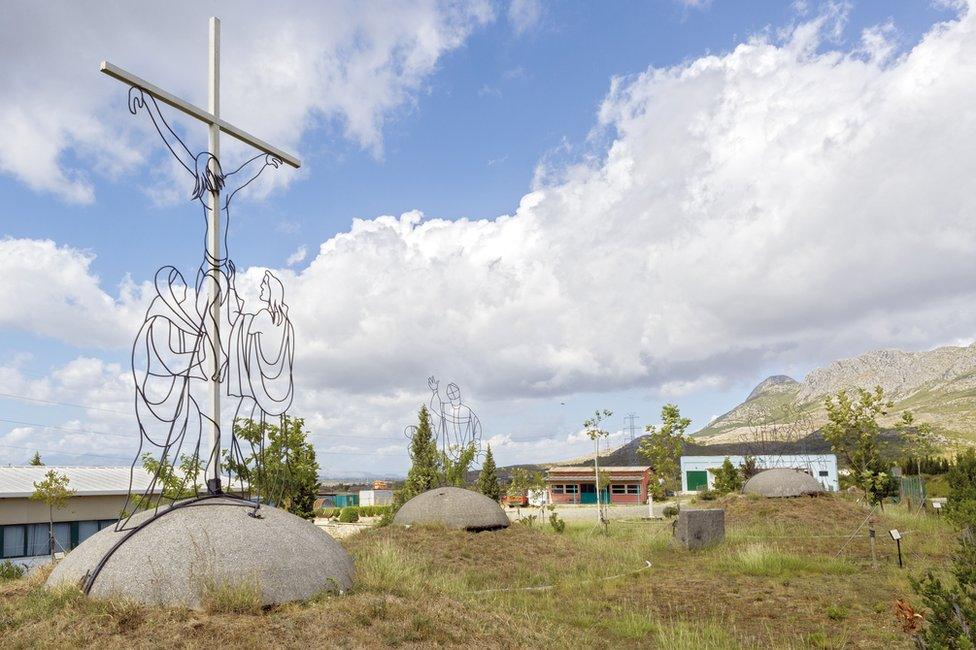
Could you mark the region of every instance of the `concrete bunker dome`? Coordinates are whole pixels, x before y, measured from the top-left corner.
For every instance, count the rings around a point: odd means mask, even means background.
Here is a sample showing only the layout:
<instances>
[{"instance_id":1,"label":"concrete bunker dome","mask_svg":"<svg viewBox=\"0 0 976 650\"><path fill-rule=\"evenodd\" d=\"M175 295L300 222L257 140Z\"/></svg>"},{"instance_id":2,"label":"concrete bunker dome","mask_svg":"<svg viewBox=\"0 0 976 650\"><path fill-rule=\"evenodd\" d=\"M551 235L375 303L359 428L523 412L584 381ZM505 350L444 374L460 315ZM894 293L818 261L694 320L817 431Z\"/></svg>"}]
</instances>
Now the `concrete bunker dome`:
<instances>
[{"instance_id":1,"label":"concrete bunker dome","mask_svg":"<svg viewBox=\"0 0 976 650\"><path fill-rule=\"evenodd\" d=\"M277 508L262 505L256 512L252 504L233 498L219 497L188 502L161 511L153 518L153 510L136 513L122 531L110 526L90 537L58 563L47 580L48 588L63 584L82 585L94 574L89 591L92 597L118 598L150 605L201 607L208 586L251 583L259 590L263 605L305 600L325 591L342 592L352 587L354 571L352 558L333 538L310 522Z\"/></svg>"},{"instance_id":2,"label":"concrete bunker dome","mask_svg":"<svg viewBox=\"0 0 976 650\"><path fill-rule=\"evenodd\" d=\"M743 487L743 494L753 494L769 498L792 497L820 494L825 491L816 479L804 471L791 468L771 468L760 472L749 479Z\"/></svg>"},{"instance_id":3,"label":"concrete bunker dome","mask_svg":"<svg viewBox=\"0 0 976 650\"><path fill-rule=\"evenodd\" d=\"M447 528L473 531L494 530L508 527L510 522L507 516L497 502L480 493L458 487L442 487L429 490L407 501L395 515L393 523L404 526L442 526Z\"/></svg>"}]
</instances>

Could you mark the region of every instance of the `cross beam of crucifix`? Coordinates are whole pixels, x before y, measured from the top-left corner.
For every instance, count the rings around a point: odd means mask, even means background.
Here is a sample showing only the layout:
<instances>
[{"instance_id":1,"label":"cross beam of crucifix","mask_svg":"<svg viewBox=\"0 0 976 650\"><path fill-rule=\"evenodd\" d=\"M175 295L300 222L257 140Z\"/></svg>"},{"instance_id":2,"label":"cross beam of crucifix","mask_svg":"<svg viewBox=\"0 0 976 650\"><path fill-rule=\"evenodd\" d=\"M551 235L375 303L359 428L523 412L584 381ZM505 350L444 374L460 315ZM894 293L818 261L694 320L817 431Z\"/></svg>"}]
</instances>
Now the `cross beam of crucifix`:
<instances>
[{"instance_id":1,"label":"cross beam of crucifix","mask_svg":"<svg viewBox=\"0 0 976 650\"><path fill-rule=\"evenodd\" d=\"M165 103L208 125L209 137L209 152L213 157L210 163L214 174L219 174L220 135L221 131L295 168L301 167L298 158L252 135L220 118L219 82L220 70L220 20L213 16L210 21L208 111L183 100L151 83L106 61L101 62L100 71L130 86L135 87ZM220 403L219 360L215 353L208 358L207 378L210 401L211 439L211 457L206 476L208 493L221 493L220 478ZM208 192L208 218L207 257L214 275L220 273L220 202L219 189L215 188ZM220 341L219 322L219 287L211 281L208 285L208 301L211 311L211 317L207 319L207 334L214 343Z\"/></svg>"}]
</instances>

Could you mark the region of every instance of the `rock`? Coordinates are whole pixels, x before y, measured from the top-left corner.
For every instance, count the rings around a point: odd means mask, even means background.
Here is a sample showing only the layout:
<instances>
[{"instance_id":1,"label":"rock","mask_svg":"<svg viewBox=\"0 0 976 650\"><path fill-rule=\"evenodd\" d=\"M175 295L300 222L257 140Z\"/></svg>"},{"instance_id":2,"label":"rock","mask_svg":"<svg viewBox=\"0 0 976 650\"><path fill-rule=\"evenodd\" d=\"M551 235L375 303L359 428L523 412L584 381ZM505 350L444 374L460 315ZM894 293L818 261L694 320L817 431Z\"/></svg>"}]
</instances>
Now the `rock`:
<instances>
[{"instance_id":1,"label":"rock","mask_svg":"<svg viewBox=\"0 0 976 650\"><path fill-rule=\"evenodd\" d=\"M802 470L787 468L775 468L762 471L749 479L743 487L743 494L754 494L766 497L794 497L823 493L823 488L817 480Z\"/></svg>"},{"instance_id":2,"label":"rock","mask_svg":"<svg viewBox=\"0 0 976 650\"><path fill-rule=\"evenodd\" d=\"M443 487L429 490L407 501L395 515L393 523L399 525L436 526L473 531L491 530L505 528L510 524L508 517L497 502L480 493L458 487Z\"/></svg>"},{"instance_id":3,"label":"rock","mask_svg":"<svg viewBox=\"0 0 976 650\"><path fill-rule=\"evenodd\" d=\"M259 591L264 605L304 600L324 591L346 591L352 586L353 562L348 553L331 537L312 523L278 508L262 506L253 518L253 504L229 497L198 501L160 511L161 515L132 534L112 553L113 546L139 524L150 519L149 511L135 514L120 533L110 526L92 536L71 552L53 570L46 583L49 588L63 583L78 584L111 552L95 577L90 590L90 596L119 598L151 605L183 606L200 609L205 593L215 585L253 584Z\"/></svg>"},{"instance_id":4,"label":"rock","mask_svg":"<svg viewBox=\"0 0 976 650\"><path fill-rule=\"evenodd\" d=\"M693 550L720 543L725 539L725 514L723 509L682 509L679 514L675 525L673 539L685 549Z\"/></svg>"}]
</instances>

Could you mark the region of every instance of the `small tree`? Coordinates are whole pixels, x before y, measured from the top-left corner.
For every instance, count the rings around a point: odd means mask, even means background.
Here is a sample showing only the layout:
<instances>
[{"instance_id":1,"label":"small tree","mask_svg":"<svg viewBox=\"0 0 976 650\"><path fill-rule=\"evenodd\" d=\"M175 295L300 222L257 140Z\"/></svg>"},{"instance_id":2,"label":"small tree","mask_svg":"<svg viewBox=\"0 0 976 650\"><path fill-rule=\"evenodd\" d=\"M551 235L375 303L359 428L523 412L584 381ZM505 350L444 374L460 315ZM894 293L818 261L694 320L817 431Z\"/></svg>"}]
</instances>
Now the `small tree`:
<instances>
[{"instance_id":1,"label":"small tree","mask_svg":"<svg viewBox=\"0 0 976 650\"><path fill-rule=\"evenodd\" d=\"M746 481L760 472L756 460L754 456L748 455L750 456L745 456L741 469L743 481Z\"/></svg>"},{"instance_id":2,"label":"small tree","mask_svg":"<svg viewBox=\"0 0 976 650\"><path fill-rule=\"evenodd\" d=\"M313 508L317 490L319 467L302 418L284 417L281 426L244 419L235 422L235 433L240 440L250 443L252 452L242 462L229 453L225 454L225 463L229 471L247 480L252 490L260 496L265 503L275 504L298 516L308 519L314 518Z\"/></svg>"},{"instance_id":3,"label":"small tree","mask_svg":"<svg viewBox=\"0 0 976 650\"><path fill-rule=\"evenodd\" d=\"M438 486L440 480L439 453L430 423L429 413L426 406L422 406L418 414L418 425L414 429L410 439L409 452L412 463L402 488L395 493L393 504L384 516L383 523L388 523L403 504L415 496Z\"/></svg>"},{"instance_id":4,"label":"small tree","mask_svg":"<svg viewBox=\"0 0 976 650\"><path fill-rule=\"evenodd\" d=\"M440 459L439 461L440 473L439 482L443 485L447 485L457 487L465 487L467 483L467 475L477 453L474 443L472 443L461 449L456 460L443 451L439 452Z\"/></svg>"},{"instance_id":5,"label":"small tree","mask_svg":"<svg viewBox=\"0 0 976 650\"><path fill-rule=\"evenodd\" d=\"M957 549L952 558L951 582L945 583L929 570L921 580L912 580L912 585L930 612L925 616L923 627L916 640L920 648L973 648L976 644L976 538L969 527L962 532Z\"/></svg>"},{"instance_id":6,"label":"small tree","mask_svg":"<svg viewBox=\"0 0 976 650\"><path fill-rule=\"evenodd\" d=\"M934 441L934 433L932 425L928 423L915 424L915 417L909 410L902 413L902 437L907 447L911 450L910 459L914 460L907 469L907 473L913 473L917 476L921 476L922 472L921 459L931 456L940 450Z\"/></svg>"},{"instance_id":7,"label":"small tree","mask_svg":"<svg viewBox=\"0 0 976 650\"><path fill-rule=\"evenodd\" d=\"M514 468L511 473L509 478L509 482L506 488L506 495L513 498L519 497L527 494L530 481L528 473L524 468Z\"/></svg>"},{"instance_id":8,"label":"small tree","mask_svg":"<svg viewBox=\"0 0 976 650\"><path fill-rule=\"evenodd\" d=\"M476 490L496 501L500 500L500 488L496 466L491 449L490 444L487 447L484 461L476 483Z\"/></svg>"},{"instance_id":9,"label":"small tree","mask_svg":"<svg viewBox=\"0 0 976 650\"><path fill-rule=\"evenodd\" d=\"M49 509L49 550L53 559L55 551L55 541L53 515L54 510L62 508L67 502L69 498L76 493L69 488L69 479L66 475L58 473L54 470L49 470L41 481L33 483L35 490L29 499L40 501L47 505Z\"/></svg>"},{"instance_id":10,"label":"small tree","mask_svg":"<svg viewBox=\"0 0 976 650\"><path fill-rule=\"evenodd\" d=\"M872 503L880 503L891 487L891 478L880 456L879 442L880 428L876 418L886 415L893 402L885 400L882 387L878 386L872 392L859 388L857 398L853 400L843 389L834 396L828 395L824 400L829 422L823 429L824 438L830 443L835 454L844 459L849 467L854 484L864 490Z\"/></svg>"},{"instance_id":11,"label":"small tree","mask_svg":"<svg viewBox=\"0 0 976 650\"><path fill-rule=\"evenodd\" d=\"M946 513L949 519L961 527L970 527L976 529L976 450L969 448L957 455L947 474L948 496L946 507Z\"/></svg>"},{"instance_id":12,"label":"small tree","mask_svg":"<svg viewBox=\"0 0 976 650\"><path fill-rule=\"evenodd\" d=\"M741 491L743 484L743 478L738 468L734 466L730 459L726 457L721 467L716 469L709 470L714 476L713 488L717 492L724 494Z\"/></svg>"},{"instance_id":13,"label":"small tree","mask_svg":"<svg viewBox=\"0 0 976 650\"><path fill-rule=\"evenodd\" d=\"M142 456L143 466L149 476L157 476L157 484L161 489L159 498L173 502L195 496L202 487L198 479L202 468L202 462L198 456L180 455L179 470L165 458L158 459L148 452ZM137 508L152 508L156 503L156 497L139 495L134 500Z\"/></svg>"},{"instance_id":14,"label":"small tree","mask_svg":"<svg viewBox=\"0 0 976 650\"><path fill-rule=\"evenodd\" d=\"M648 436L641 440L638 453L648 459L655 479L664 479L665 488L677 492L680 488L680 460L685 440L685 432L691 423L691 419L682 417L676 404L667 404L662 407L660 428L650 424L645 428Z\"/></svg>"},{"instance_id":15,"label":"small tree","mask_svg":"<svg viewBox=\"0 0 976 650\"><path fill-rule=\"evenodd\" d=\"M605 517L603 507L601 500L601 487L599 465L599 439L609 437L609 432L605 430L601 427L602 421L612 416L612 411L605 409L602 411L596 411L593 417L586 420L583 426L589 438L594 441L595 447L594 463L596 496L598 509L598 518L601 523L605 523Z\"/></svg>"},{"instance_id":16,"label":"small tree","mask_svg":"<svg viewBox=\"0 0 976 650\"><path fill-rule=\"evenodd\" d=\"M35 451L34 454L28 463L32 466L43 466L44 464L39 453L39 451Z\"/></svg>"}]
</instances>

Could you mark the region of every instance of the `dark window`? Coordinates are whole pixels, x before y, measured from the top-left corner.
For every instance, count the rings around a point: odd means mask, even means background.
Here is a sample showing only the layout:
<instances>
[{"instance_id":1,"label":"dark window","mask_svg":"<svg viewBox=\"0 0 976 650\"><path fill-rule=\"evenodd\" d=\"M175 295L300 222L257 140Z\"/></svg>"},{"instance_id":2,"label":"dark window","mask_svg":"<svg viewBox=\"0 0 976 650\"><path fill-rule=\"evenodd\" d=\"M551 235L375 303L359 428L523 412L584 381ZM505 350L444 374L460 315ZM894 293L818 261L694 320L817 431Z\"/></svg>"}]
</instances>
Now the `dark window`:
<instances>
[{"instance_id":1,"label":"dark window","mask_svg":"<svg viewBox=\"0 0 976 650\"><path fill-rule=\"evenodd\" d=\"M827 477L829 474L829 472L825 470L820 470L819 472L819 476L823 477Z\"/></svg>"}]
</instances>

